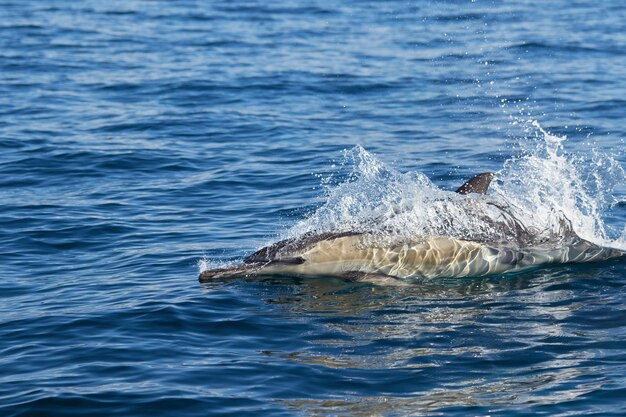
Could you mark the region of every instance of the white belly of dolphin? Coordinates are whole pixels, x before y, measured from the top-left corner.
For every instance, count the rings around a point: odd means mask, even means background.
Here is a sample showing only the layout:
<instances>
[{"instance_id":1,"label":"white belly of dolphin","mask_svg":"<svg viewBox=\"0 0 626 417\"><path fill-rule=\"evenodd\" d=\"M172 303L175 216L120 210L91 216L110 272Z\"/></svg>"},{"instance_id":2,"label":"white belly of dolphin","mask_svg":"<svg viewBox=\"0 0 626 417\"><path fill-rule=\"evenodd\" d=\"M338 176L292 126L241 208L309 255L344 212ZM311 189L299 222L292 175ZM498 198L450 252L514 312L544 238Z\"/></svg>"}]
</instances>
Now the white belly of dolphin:
<instances>
[{"instance_id":1,"label":"white belly of dolphin","mask_svg":"<svg viewBox=\"0 0 626 417\"><path fill-rule=\"evenodd\" d=\"M277 263L269 265L258 272L263 274L288 273L299 275L329 275L338 276L358 272L358 273L384 275L400 278L411 278L416 277L425 278L474 276L504 272L511 269L512 265L498 263L497 257L489 247L477 243L441 237L427 239L388 246L378 245L367 242L367 238L359 235L318 242L299 255L304 259L303 263L295 265Z\"/></svg>"}]
</instances>

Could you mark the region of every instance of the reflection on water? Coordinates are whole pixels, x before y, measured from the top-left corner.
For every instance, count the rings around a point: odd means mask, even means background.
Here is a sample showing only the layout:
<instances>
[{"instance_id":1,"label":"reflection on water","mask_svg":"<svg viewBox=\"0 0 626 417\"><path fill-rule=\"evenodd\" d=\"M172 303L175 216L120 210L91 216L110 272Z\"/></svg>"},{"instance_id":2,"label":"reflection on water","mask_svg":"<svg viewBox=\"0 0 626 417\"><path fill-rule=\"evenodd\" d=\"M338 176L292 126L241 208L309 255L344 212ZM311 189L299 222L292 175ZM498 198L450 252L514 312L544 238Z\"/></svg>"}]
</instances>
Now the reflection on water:
<instances>
[{"instance_id":1,"label":"reflection on water","mask_svg":"<svg viewBox=\"0 0 626 417\"><path fill-rule=\"evenodd\" d=\"M389 415L391 410L398 415L437 412L443 416L448 408L469 407L485 407L495 413L511 405L522 408L538 403L556 403L572 401L602 387L602 379L587 377L603 372L603 365L596 361L597 352L578 348L605 336L589 326L581 326L576 317L578 312L584 315L603 304L603 297L593 293L598 269L587 266L542 270L526 274L462 280L426 281L407 287L382 287L344 282L332 279L292 280L281 278L241 282L273 309L277 320L299 320L310 325L301 336L308 341L303 348L266 350L261 353L266 359L287 365L315 368L334 389L318 396L303 392L295 398L275 398L276 402L312 415L339 415L362 416Z\"/></svg>"},{"instance_id":2,"label":"reflection on water","mask_svg":"<svg viewBox=\"0 0 626 417\"><path fill-rule=\"evenodd\" d=\"M561 364L566 368L554 369L544 369L537 374L524 377L505 376L496 381L488 382L481 378L468 379L457 385L452 385L426 392L416 392L407 397L380 396L364 397L351 397L329 400L319 400L303 399L284 402L290 407L303 411L312 416L344 415L353 416L426 415L446 415L447 409L485 407L495 414L501 413L512 406L521 408L538 403L550 404L573 401L577 398L600 388L602 384L598 382L587 384L575 382L589 369L581 370L571 369L580 362L573 361Z\"/></svg>"}]
</instances>

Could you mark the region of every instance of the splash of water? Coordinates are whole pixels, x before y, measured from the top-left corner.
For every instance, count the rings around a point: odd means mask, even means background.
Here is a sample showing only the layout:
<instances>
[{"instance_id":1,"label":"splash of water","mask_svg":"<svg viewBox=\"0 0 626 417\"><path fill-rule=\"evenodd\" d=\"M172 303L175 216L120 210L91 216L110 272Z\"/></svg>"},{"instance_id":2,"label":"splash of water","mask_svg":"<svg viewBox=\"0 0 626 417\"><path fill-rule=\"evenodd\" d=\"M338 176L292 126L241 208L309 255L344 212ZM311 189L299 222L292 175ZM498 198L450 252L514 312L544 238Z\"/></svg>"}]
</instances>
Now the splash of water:
<instances>
[{"instance_id":1,"label":"splash of water","mask_svg":"<svg viewBox=\"0 0 626 417\"><path fill-rule=\"evenodd\" d=\"M197 266L200 273L201 273L209 269L210 269L210 262L208 258L204 257L197 261Z\"/></svg>"},{"instance_id":2,"label":"splash of water","mask_svg":"<svg viewBox=\"0 0 626 417\"><path fill-rule=\"evenodd\" d=\"M516 214L523 223L542 229L554 230L560 219L566 219L578 236L599 244L614 246L619 245L619 241L611 238L611 234L604 223L602 215L611 203L615 185L625 180L625 174L615 159L596 150L592 151L590 155L572 154L565 151L564 144L566 137L559 137L544 130L537 121L529 121L525 129L528 135L521 143L523 150L523 155L506 161L502 170L498 172L499 181L494 186L494 191L515 208Z\"/></svg>"},{"instance_id":3,"label":"splash of water","mask_svg":"<svg viewBox=\"0 0 626 417\"><path fill-rule=\"evenodd\" d=\"M567 138L548 133L535 120L526 124L527 137L522 142L522 153L506 161L502 169L496 173L497 177L488 196L461 195L440 189L420 172L402 173L386 165L359 145L346 153L345 158L352 169L346 179L334 185L326 184L325 201L318 210L292 227L285 236L295 238L308 233L339 232L347 231L367 232L383 240L442 235L471 240L525 244L553 243L568 239L575 233L581 237L596 243L620 248L624 246L623 238L616 239L605 226L602 216L610 203L614 184L625 181L626 175L614 158L593 150L590 157L567 153L563 145Z\"/></svg>"},{"instance_id":4,"label":"splash of water","mask_svg":"<svg viewBox=\"0 0 626 417\"><path fill-rule=\"evenodd\" d=\"M238 263L234 260L230 261L220 261L213 259L211 259L205 255L196 262L196 265L198 269L199 273L209 270L223 269L232 267Z\"/></svg>"}]
</instances>

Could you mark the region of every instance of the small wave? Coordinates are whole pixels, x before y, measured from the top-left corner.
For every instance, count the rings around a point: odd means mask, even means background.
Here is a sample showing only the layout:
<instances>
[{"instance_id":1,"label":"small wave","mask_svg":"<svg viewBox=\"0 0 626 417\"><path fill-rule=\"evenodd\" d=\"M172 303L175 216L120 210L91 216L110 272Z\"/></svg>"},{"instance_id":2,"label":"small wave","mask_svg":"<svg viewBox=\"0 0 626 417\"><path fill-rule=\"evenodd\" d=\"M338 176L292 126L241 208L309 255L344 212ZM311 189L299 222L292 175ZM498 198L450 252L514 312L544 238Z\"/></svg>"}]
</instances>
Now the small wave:
<instances>
[{"instance_id":1,"label":"small wave","mask_svg":"<svg viewBox=\"0 0 626 417\"><path fill-rule=\"evenodd\" d=\"M553 44L542 42L536 42L530 41L510 45L506 47L506 49L513 50L536 51L552 51L576 53L601 53L602 51L594 47L571 44Z\"/></svg>"}]
</instances>

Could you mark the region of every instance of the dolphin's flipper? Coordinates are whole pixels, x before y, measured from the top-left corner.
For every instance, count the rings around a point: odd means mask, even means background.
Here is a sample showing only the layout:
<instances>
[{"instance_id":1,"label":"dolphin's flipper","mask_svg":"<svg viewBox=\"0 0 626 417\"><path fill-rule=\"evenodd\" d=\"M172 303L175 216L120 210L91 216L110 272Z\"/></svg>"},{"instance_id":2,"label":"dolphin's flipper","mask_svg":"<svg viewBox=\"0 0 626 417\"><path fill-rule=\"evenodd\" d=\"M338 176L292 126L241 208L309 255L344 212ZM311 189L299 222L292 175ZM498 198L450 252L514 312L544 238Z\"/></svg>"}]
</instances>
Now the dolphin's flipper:
<instances>
[{"instance_id":1,"label":"dolphin's flipper","mask_svg":"<svg viewBox=\"0 0 626 417\"><path fill-rule=\"evenodd\" d=\"M406 281L396 277L384 274L373 273L369 273L354 271L343 274L342 277L350 281L357 282L364 282L371 283L376 285L385 286L408 286L411 284Z\"/></svg>"},{"instance_id":2,"label":"dolphin's flipper","mask_svg":"<svg viewBox=\"0 0 626 417\"><path fill-rule=\"evenodd\" d=\"M495 174L490 172L486 173L482 173L475 176L466 182L460 187L456 191L456 193L463 194L476 193L485 195L491 182L495 176Z\"/></svg>"}]
</instances>

